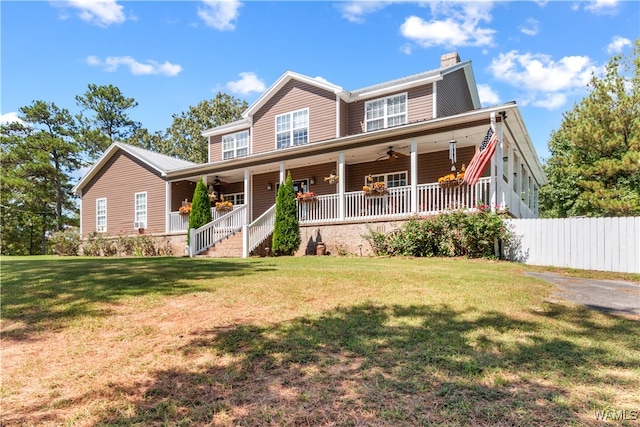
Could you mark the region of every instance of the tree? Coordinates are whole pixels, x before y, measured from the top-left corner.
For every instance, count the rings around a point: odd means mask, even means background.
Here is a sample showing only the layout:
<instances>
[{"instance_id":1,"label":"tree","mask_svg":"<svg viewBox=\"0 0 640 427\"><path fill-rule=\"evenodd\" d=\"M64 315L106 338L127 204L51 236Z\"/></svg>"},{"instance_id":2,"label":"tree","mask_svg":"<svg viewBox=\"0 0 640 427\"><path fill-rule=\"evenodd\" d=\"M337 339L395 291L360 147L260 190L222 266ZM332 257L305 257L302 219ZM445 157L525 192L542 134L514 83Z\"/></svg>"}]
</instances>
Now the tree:
<instances>
[{"instance_id":1,"label":"tree","mask_svg":"<svg viewBox=\"0 0 640 427\"><path fill-rule=\"evenodd\" d=\"M551 157L544 167L550 183L541 189L541 207L544 216L554 216L563 217L580 215L593 216L631 216L640 214L640 39L637 39L632 56L627 57L613 56L605 68L605 75L601 78L593 76L589 85L590 93L570 111L564 114L560 129L553 133L549 143Z\"/></svg>"},{"instance_id":2,"label":"tree","mask_svg":"<svg viewBox=\"0 0 640 427\"><path fill-rule=\"evenodd\" d=\"M194 193L192 201L191 210L189 217L189 230L192 228L198 228L203 226L212 221L211 206L206 184L205 185L204 180L200 180L197 184ZM188 244L190 244L190 231L187 236Z\"/></svg>"},{"instance_id":3,"label":"tree","mask_svg":"<svg viewBox=\"0 0 640 427\"><path fill-rule=\"evenodd\" d=\"M20 119L28 124L16 122L2 126L0 163L3 171L2 187L0 194L3 209L2 234L2 253L36 253L34 239L39 235L43 254L47 234L55 230L63 230L66 226L77 224L77 209L71 189L71 174L82 165L82 150L75 138L76 123L68 110L58 108L55 104L42 101L34 101L30 106L20 108Z\"/></svg>"},{"instance_id":4,"label":"tree","mask_svg":"<svg viewBox=\"0 0 640 427\"><path fill-rule=\"evenodd\" d=\"M248 107L247 102L219 92L214 99L202 101L196 106L190 106L188 111L172 115L173 119L171 127L167 129L167 145L159 151L165 154L198 163L208 163L208 140L200 134L205 130L240 119L242 112Z\"/></svg>"},{"instance_id":5,"label":"tree","mask_svg":"<svg viewBox=\"0 0 640 427\"><path fill-rule=\"evenodd\" d=\"M290 173L288 173L285 183L280 185L277 193L275 219L274 229L272 241L272 249L275 254L280 255L292 255L299 248L301 241L298 218L296 198L292 179Z\"/></svg>"},{"instance_id":6,"label":"tree","mask_svg":"<svg viewBox=\"0 0 640 427\"><path fill-rule=\"evenodd\" d=\"M124 141L133 135L135 131L141 127L140 123L133 121L128 115L127 111L138 106L138 102L133 98L127 98L121 93L120 89L112 85L100 86L93 84L89 84L88 89L83 96L75 96L77 103L83 109L83 113L88 110L93 112L93 117L86 117L82 114L77 117L82 124L83 134L83 139L90 153L94 156L101 153L112 143L117 140Z\"/></svg>"}]
</instances>

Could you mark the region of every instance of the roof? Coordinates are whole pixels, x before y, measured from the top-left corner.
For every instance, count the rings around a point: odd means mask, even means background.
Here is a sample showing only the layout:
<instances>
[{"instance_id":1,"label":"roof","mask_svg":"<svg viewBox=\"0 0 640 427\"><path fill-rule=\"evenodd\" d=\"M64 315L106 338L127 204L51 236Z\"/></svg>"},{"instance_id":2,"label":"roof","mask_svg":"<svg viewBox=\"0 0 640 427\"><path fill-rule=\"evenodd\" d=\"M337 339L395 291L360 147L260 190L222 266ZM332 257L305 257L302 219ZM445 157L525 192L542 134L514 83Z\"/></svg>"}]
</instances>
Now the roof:
<instances>
[{"instance_id":1,"label":"roof","mask_svg":"<svg viewBox=\"0 0 640 427\"><path fill-rule=\"evenodd\" d=\"M73 192L78 193L102 168L113 155L119 150L126 152L157 171L162 177L166 176L169 171L191 167L196 165L196 163L176 158L120 142L113 142L107 149L73 188Z\"/></svg>"},{"instance_id":2,"label":"roof","mask_svg":"<svg viewBox=\"0 0 640 427\"><path fill-rule=\"evenodd\" d=\"M379 96L396 91L405 90L423 84L442 80L445 75L460 69L464 70L471 94L473 104L476 109L481 107L480 101L471 66L471 61L464 61L446 67L442 67L412 75L369 86L350 92L337 85L318 77L314 78L290 71L286 72L274 83L242 114L243 118L228 124L205 130L202 135L207 137L240 130L251 127L252 116L262 107L286 84L292 80L297 80L334 93L346 102L356 101L370 97Z\"/></svg>"}]
</instances>

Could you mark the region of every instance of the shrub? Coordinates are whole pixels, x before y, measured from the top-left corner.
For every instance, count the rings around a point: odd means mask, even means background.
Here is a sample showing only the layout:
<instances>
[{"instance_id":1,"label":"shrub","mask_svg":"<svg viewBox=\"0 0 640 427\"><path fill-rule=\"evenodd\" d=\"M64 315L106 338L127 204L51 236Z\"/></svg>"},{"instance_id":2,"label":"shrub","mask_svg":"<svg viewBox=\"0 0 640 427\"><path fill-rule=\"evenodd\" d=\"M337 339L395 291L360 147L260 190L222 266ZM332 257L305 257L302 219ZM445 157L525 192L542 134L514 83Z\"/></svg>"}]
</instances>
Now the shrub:
<instances>
[{"instance_id":1,"label":"shrub","mask_svg":"<svg viewBox=\"0 0 640 427\"><path fill-rule=\"evenodd\" d=\"M189 230L187 233L187 244L190 244L190 228L198 228L203 226L212 221L210 198L208 194L206 185L203 180L200 180L196 186L192 200L191 211L189 218Z\"/></svg>"},{"instance_id":2,"label":"shrub","mask_svg":"<svg viewBox=\"0 0 640 427\"><path fill-rule=\"evenodd\" d=\"M495 256L494 243L497 239L506 245L511 238L511 234L506 228L503 222L504 215L482 210L478 211L455 211L419 219L415 218L406 222L399 231L387 235L372 231L364 237L370 242L375 255L397 255L423 257L440 256L448 257L463 256L474 258L484 257L490 258Z\"/></svg>"},{"instance_id":3,"label":"shrub","mask_svg":"<svg viewBox=\"0 0 640 427\"><path fill-rule=\"evenodd\" d=\"M288 173L285 183L279 186L276 202L275 222L272 243L272 249L274 254L279 255L291 255L299 248L301 241L297 211L296 195L294 190L292 178L290 173Z\"/></svg>"},{"instance_id":4,"label":"shrub","mask_svg":"<svg viewBox=\"0 0 640 427\"><path fill-rule=\"evenodd\" d=\"M49 237L48 242L49 252L56 255L67 256L78 256L81 244L81 237L77 228L68 228L62 231L56 231Z\"/></svg>"}]
</instances>

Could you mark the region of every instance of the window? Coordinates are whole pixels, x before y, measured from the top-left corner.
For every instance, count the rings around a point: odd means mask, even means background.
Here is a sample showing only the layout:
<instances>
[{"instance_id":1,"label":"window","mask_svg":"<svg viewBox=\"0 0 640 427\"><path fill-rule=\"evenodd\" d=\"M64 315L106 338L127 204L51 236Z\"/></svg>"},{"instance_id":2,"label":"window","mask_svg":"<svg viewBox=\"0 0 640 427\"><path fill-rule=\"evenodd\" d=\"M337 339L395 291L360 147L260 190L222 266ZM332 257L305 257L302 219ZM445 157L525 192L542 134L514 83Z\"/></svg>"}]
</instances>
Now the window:
<instances>
[{"instance_id":1,"label":"window","mask_svg":"<svg viewBox=\"0 0 640 427\"><path fill-rule=\"evenodd\" d=\"M371 175L373 182L384 182L387 188L391 188L403 186L407 186L407 172L405 171L403 172L395 172L387 174ZM363 185L367 185L367 177L364 178L365 184Z\"/></svg>"},{"instance_id":2,"label":"window","mask_svg":"<svg viewBox=\"0 0 640 427\"><path fill-rule=\"evenodd\" d=\"M230 194L224 194L224 200L230 202L235 205L240 205L244 204L244 193L234 193Z\"/></svg>"},{"instance_id":3,"label":"window","mask_svg":"<svg viewBox=\"0 0 640 427\"><path fill-rule=\"evenodd\" d=\"M100 198L96 200L96 232L107 232L107 198Z\"/></svg>"},{"instance_id":4,"label":"window","mask_svg":"<svg viewBox=\"0 0 640 427\"><path fill-rule=\"evenodd\" d=\"M365 105L365 115L366 131L372 131L398 125L407 124L407 93L396 95L385 98L367 102Z\"/></svg>"},{"instance_id":5,"label":"window","mask_svg":"<svg viewBox=\"0 0 640 427\"><path fill-rule=\"evenodd\" d=\"M147 192L135 193L135 207L134 228L146 228L147 218Z\"/></svg>"},{"instance_id":6,"label":"window","mask_svg":"<svg viewBox=\"0 0 640 427\"><path fill-rule=\"evenodd\" d=\"M239 157L248 156L248 131L243 131L234 134L228 135L224 135L222 138L222 151L224 160Z\"/></svg>"},{"instance_id":7,"label":"window","mask_svg":"<svg viewBox=\"0 0 640 427\"><path fill-rule=\"evenodd\" d=\"M307 109L297 111L276 116L276 147L279 149L286 148L292 146L304 145L308 143L308 122L309 110Z\"/></svg>"}]
</instances>

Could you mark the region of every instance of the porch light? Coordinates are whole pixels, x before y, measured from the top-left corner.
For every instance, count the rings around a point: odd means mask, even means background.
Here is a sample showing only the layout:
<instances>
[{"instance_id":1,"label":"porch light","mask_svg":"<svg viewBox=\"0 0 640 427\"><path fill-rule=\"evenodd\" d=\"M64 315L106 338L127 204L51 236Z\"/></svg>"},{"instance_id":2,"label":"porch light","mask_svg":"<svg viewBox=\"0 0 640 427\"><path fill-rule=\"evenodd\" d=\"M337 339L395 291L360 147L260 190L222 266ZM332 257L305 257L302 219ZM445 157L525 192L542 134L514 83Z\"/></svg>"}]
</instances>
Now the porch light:
<instances>
[{"instance_id":1,"label":"porch light","mask_svg":"<svg viewBox=\"0 0 640 427\"><path fill-rule=\"evenodd\" d=\"M268 191L271 191L273 187L272 188L272 183L268 183L266 188L267 188Z\"/></svg>"},{"instance_id":2,"label":"porch light","mask_svg":"<svg viewBox=\"0 0 640 427\"><path fill-rule=\"evenodd\" d=\"M311 177L309 183L310 181L310 185L314 185L315 183L315 177Z\"/></svg>"}]
</instances>

